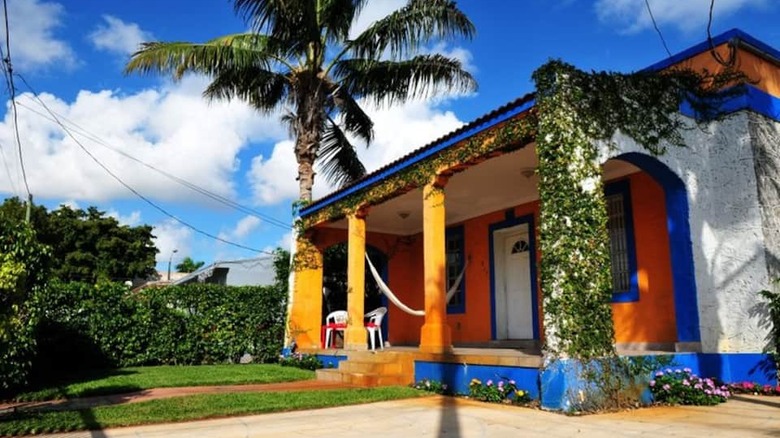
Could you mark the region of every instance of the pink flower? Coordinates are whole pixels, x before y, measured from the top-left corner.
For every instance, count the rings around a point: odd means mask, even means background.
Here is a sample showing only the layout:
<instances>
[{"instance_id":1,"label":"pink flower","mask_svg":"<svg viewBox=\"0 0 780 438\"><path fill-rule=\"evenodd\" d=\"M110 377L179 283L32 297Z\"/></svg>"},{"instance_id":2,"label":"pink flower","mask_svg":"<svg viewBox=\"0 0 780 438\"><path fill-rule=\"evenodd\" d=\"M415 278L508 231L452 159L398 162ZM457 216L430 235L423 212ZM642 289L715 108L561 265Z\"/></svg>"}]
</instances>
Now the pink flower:
<instances>
[{"instance_id":1,"label":"pink flower","mask_svg":"<svg viewBox=\"0 0 780 438\"><path fill-rule=\"evenodd\" d=\"M656 377L660 377L664 375L665 374L661 371L657 372L655 375Z\"/></svg>"},{"instance_id":2,"label":"pink flower","mask_svg":"<svg viewBox=\"0 0 780 438\"><path fill-rule=\"evenodd\" d=\"M490 387L493 385L493 381L492 380L488 380L486 384L489 388Z\"/></svg>"},{"instance_id":3,"label":"pink flower","mask_svg":"<svg viewBox=\"0 0 780 438\"><path fill-rule=\"evenodd\" d=\"M665 391L669 391L671 387L670 386L669 384L664 384L662 388Z\"/></svg>"},{"instance_id":4,"label":"pink flower","mask_svg":"<svg viewBox=\"0 0 780 438\"><path fill-rule=\"evenodd\" d=\"M515 380L509 380L509 381L508 383L512 385L515 385L516 384Z\"/></svg>"},{"instance_id":5,"label":"pink flower","mask_svg":"<svg viewBox=\"0 0 780 438\"><path fill-rule=\"evenodd\" d=\"M685 386L690 386L690 382L686 379L684 380L683 380L682 384Z\"/></svg>"},{"instance_id":6,"label":"pink flower","mask_svg":"<svg viewBox=\"0 0 780 438\"><path fill-rule=\"evenodd\" d=\"M650 388L651 387L654 387L656 385L656 381L655 380L651 380L649 383Z\"/></svg>"}]
</instances>

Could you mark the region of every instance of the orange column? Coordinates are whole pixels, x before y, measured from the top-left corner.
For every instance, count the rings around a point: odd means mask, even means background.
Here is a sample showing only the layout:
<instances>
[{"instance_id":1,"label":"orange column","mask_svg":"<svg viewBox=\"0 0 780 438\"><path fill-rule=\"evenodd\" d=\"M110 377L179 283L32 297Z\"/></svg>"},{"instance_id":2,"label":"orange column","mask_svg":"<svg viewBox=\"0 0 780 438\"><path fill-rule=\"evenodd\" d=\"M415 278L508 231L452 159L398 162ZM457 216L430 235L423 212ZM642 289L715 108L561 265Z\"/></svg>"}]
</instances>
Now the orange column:
<instances>
[{"instance_id":1,"label":"orange column","mask_svg":"<svg viewBox=\"0 0 780 438\"><path fill-rule=\"evenodd\" d=\"M292 304L289 317L287 331L289 335L300 348L320 348L320 330L322 323L322 291L323 283L322 254L314 244L309 236L304 234L298 237L296 241L296 251L293 260L294 278Z\"/></svg>"},{"instance_id":2,"label":"orange column","mask_svg":"<svg viewBox=\"0 0 780 438\"><path fill-rule=\"evenodd\" d=\"M348 321L347 328L345 332L345 349L352 350L367 350L367 333L363 325L365 285L365 253L366 235L365 212L359 212L348 216L348 259L347 266L348 282L347 299Z\"/></svg>"},{"instance_id":3,"label":"orange column","mask_svg":"<svg viewBox=\"0 0 780 438\"><path fill-rule=\"evenodd\" d=\"M446 279L445 275L446 257L445 238L446 226L444 186L447 178L437 176L434 181L426 185L423 190L423 235L425 298L425 322L421 329L420 351L437 353L451 350L451 331L446 322Z\"/></svg>"}]
</instances>

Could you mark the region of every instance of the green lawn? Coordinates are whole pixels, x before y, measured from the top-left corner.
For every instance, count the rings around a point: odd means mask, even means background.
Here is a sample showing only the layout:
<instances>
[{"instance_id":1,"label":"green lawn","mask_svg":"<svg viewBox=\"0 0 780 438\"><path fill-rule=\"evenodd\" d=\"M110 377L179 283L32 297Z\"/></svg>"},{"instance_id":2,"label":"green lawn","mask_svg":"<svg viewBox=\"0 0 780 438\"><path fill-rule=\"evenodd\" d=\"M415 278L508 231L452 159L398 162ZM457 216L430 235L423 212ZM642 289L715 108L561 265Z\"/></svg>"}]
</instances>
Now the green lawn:
<instances>
[{"instance_id":1,"label":"green lawn","mask_svg":"<svg viewBox=\"0 0 780 438\"><path fill-rule=\"evenodd\" d=\"M129 368L110 370L96 371L62 383L37 390L17 394L13 399L19 401L36 401L124 393L154 388L167 387L200 386L263 383L271 383L311 379L315 376L314 372L291 367L284 367L273 364L247 364L241 365L162 366Z\"/></svg>"},{"instance_id":2,"label":"green lawn","mask_svg":"<svg viewBox=\"0 0 780 438\"><path fill-rule=\"evenodd\" d=\"M0 436L8 436L60 432L79 430L96 430L104 428L168 422L187 421L210 418L320 408L426 396L431 394L406 387L387 387L381 388L329 390L294 392L207 394L158 400L120 405L106 406L77 411L22 412L14 414L0 415Z\"/></svg>"}]
</instances>

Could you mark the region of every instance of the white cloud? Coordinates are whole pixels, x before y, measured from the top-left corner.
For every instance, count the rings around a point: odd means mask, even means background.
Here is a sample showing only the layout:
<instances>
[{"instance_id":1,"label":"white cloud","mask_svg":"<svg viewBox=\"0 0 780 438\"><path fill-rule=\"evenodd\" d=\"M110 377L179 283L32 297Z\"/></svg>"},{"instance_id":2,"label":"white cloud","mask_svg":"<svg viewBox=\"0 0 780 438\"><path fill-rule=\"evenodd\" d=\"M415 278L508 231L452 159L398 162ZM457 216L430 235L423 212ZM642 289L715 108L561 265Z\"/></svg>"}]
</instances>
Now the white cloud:
<instances>
[{"instance_id":1,"label":"white cloud","mask_svg":"<svg viewBox=\"0 0 780 438\"><path fill-rule=\"evenodd\" d=\"M460 127L463 123L452 112L439 110L431 101L425 102L420 100L389 108L364 108L375 124L375 138L369 148L358 146L358 153L368 173ZM259 155L254 158L248 176L253 192L255 202L262 205L274 204L283 200L298 198L298 184L294 177L298 173L293 151L293 142L285 141L276 144L270 157ZM334 188L320 175L315 178L314 197L319 198L330 192Z\"/></svg>"},{"instance_id":2,"label":"white cloud","mask_svg":"<svg viewBox=\"0 0 780 438\"><path fill-rule=\"evenodd\" d=\"M218 194L229 197L234 193L232 178L238 165L237 154L252 142L285 138L286 132L274 117L263 117L241 101L207 103L200 95L206 83L202 78L188 77L179 83L167 85L161 89L148 89L132 94L124 94L118 91L80 91L71 103L50 94L41 94L41 98L60 118L78 125L70 130L95 157L130 186L153 199L184 202L203 199L188 189L90 139L95 137L110 146L167 172ZM45 114L45 110L26 92L19 97L19 123L23 138L24 158L30 187L39 197L97 202L120 198L132 198L132 194L95 163L59 126L31 110ZM0 124L0 145L14 144L10 110ZM5 157L13 166L12 170L19 182L18 156L14 149L5 148ZM7 178L0 178L0 192L11 192L11 185ZM83 137L82 128L91 135Z\"/></svg>"},{"instance_id":3,"label":"white cloud","mask_svg":"<svg viewBox=\"0 0 780 438\"><path fill-rule=\"evenodd\" d=\"M154 40L154 37L148 32L143 30L135 23L127 23L116 17L109 15L103 15L105 23L99 24L95 30L88 36L89 40L97 49L115 53L122 55L129 55L137 51L142 42Z\"/></svg>"},{"instance_id":4,"label":"white cloud","mask_svg":"<svg viewBox=\"0 0 780 438\"><path fill-rule=\"evenodd\" d=\"M246 238L247 236L258 228L262 222L260 219L254 216L245 216L238 221L233 229L229 231L220 233L219 237L225 240L232 241L240 241Z\"/></svg>"},{"instance_id":5,"label":"white cloud","mask_svg":"<svg viewBox=\"0 0 780 438\"><path fill-rule=\"evenodd\" d=\"M128 215L123 215L116 210L112 209L107 212L106 216L116 219L119 224L128 226L133 227L140 224L141 220L141 212L136 210L132 212Z\"/></svg>"},{"instance_id":6,"label":"white cloud","mask_svg":"<svg viewBox=\"0 0 780 438\"><path fill-rule=\"evenodd\" d=\"M171 218L153 226L154 244L159 251L156 257L157 263L166 263L172 258L176 261L176 256L172 256L174 250L177 250L177 254L191 254L192 230L180 224Z\"/></svg>"},{"instance_id":7,"label":"white cloud","mask_svg":"<svg viewBox=\"0 0 780 438\"><path fill-rule=\"evenodd\" d=\"M650 7L659 26L673 26L682 31L687 32L697 29L703 30L707 23L710 0L650 0ZM598 0L594 6L599 19L603 24L616 25L621 32L630 33L636 33L653 27L651 18L644 0ZM714 14L714 19L724 18L745 7L760 7L767 4L767 0L720 0L715 3Z\"/></svg>"},{"instance_id":8,"label":"white cloud","mask_svg":"<svg viewBox=\"0 0 780 438\"><path fill-rule=\"evenodd\" d=\"M68 43L55 36L55 30L62 26L62 20L64 13L64 8L61 4L36 0L15 0L8 2L8 15L9 21L12 59L15 69L24 73L27 70L49 67L54 65L68 69L77 66L76 55ZM4 20L4 15L0 9L0 15ZM1 41L5 44L4 34Z\"/></svg>"},{"instance_id":9,"label":"white cloud","mask_svg":"<svg viewBox=\"0 0 780 438\"><path fill-rule=\"evenodd\" d=\"M368 2L365 8L364 8L351 27L350 38L354 38L365 30L376 21L386 16L392 12L404 6L407 2L404 0L384 0L382 1L376 1Z\"/></svg>"}]
</instances>

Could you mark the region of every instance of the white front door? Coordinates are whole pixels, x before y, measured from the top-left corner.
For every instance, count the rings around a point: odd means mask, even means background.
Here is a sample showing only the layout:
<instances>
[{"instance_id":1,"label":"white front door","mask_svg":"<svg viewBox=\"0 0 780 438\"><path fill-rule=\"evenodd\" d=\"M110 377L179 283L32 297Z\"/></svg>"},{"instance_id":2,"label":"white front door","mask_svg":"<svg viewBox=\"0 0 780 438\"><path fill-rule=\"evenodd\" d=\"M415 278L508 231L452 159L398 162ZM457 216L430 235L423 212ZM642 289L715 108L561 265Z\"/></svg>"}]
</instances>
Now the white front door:
<instances>
[{"instance_id":1,"label":"white front door","mask_svg":"<svg viewBox=\"0 0 780 438\"><path fill-rule=\"evenodd\" d=\"M533 304L531 289L531 265L532 257L529 236L528 224L524 224L514 227L496 231L493 236L494 242L495 259L496 312L497 322L496 326L498 339L533 339Z\"/></svg>"}]
</instances>

